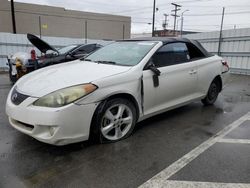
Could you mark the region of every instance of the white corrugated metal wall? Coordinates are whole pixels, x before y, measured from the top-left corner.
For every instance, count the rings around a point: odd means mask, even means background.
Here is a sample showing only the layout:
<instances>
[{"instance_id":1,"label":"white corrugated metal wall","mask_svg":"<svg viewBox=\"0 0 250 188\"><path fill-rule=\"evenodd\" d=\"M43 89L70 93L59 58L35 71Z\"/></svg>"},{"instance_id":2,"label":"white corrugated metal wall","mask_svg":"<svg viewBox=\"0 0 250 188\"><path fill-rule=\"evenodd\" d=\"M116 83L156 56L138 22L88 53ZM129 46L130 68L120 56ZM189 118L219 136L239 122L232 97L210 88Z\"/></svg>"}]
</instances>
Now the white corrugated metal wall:
<instances>
[{"instance_id":1,"label":"white corrugated metal wall","mask_svg":"<svg viewBox=\"0 0 250 188\"><path fill-rule=\"evenodd\" d=\"M225 58L228 62L231 68L231 72L235 73L246 74L250 74L250 28L243 29L224 30L222 35L221 52L221 56ZM3 56L11 55L17 52L23 51L28 52L34 48L27 39L26 35L20 34L0 33L0 68L6 66L6 58ZM219 32L218 31L214 32L210 32L194 34L185 35L184 37L195 39L201 42L204 47L210 52L215 54L218 52ZM61 47L72 44L76 44L85 43L85 39L54 37L42 37L42 39L46 41L50 44L56 47ZM95 42L106 45L104 44L110 43L110 41L96 40L92 40L88 39L86 43L95 43Z\"/></svg>"},{"instance_id":2,"label":"white corrugated metal wall","mask_svg":"<svg viewBox=\"0 0 250 188\"><path fill-rule=\"evenodd\" d=\"M221 52L221 56L225 58L228 62L230 66L232 74L233 73L246 74L250 75L250 28L243 28L245 29L240 29L224 30L222 34ZM218 50L219 38L219 32L217 31L215 32L210 32L194 34L185 35L184 37L192 39L195 39L201 42L204 47L210 52L216 54L217 54Z\"/></svg>"},{"instance_id":3,"label":"white corrugated metal wall","mask_svg":"<svg viewBox=\"0 0 250 188\"><path fill-rule=\"evenodd\" d=\"M1 33L0 34L0 68L8 69L7 64L6 66L7 61L6 57L10 55L12 55L17 52L30 52L31 49L35 49L39 55L40 52L28 41L26 35L22 34ZM77 44L94 43L98 43L104 45L105 45L111 42L109 41L100 40L86 39L88 40L77 38L73 38L53 37L42 37L43 41L44 40L53 46L57 48L59 47L63 47L72 44Z\"/></svg>"}]
</instances>

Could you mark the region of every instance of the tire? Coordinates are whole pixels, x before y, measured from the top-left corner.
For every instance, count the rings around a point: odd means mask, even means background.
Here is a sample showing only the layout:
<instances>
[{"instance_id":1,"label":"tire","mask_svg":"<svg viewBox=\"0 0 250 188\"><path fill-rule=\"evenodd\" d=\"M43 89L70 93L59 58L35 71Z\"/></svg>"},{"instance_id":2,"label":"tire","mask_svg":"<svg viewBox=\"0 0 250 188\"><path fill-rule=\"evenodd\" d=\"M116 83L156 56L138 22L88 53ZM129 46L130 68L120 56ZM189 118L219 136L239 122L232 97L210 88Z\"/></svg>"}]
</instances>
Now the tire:
<instances>
[{"instance_id":1,"label":"tire","mask_svg":"<svg viewBox=\"0 0 250 188\"><path fill-rule=\"evenodd\" d=\"M218 82L214 81L213 81L210 86L207 94L205 98L201 100L204 105L213 105L217 98L219 94L219 86Z\"/></svg>"},{"instance_id":2,"label":"tire","mask_svg":"<svg viewBox=\"0 0 250 188\"><path fill-rule=\"evenodd\" d=\"M92 121L90 135L90 140L95 141L93 142L103 143L116 142L120 140L124 139L130 136L132 133L136 123L136 111L135 107L132 102L126 99L120 98L115 98L104 102L98 106L96 110Z\"/></svg>"}]
</instances>

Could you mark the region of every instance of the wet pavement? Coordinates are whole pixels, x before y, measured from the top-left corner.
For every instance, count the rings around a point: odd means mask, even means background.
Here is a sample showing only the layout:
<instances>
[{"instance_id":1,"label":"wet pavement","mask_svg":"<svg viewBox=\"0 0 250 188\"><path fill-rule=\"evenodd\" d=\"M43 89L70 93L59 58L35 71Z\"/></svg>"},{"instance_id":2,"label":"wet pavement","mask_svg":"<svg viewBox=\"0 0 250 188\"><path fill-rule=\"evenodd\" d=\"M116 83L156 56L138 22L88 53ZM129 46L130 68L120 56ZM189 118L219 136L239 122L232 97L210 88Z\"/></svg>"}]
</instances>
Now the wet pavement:
<instances>
[{"instance_id":1,"label":"wet pavement","mask_svg":"<svg viewBox=\"0 0 250 188\"><path fill-rule=\"evenodd\" d=\"M84 142L61 147L53 146L39 142L32 138L21 133L10 127L5 112L5 101L11 86L8 80L8 75L4 74L0 74L0 184L0 188L31 187L105 187L109 188L116 187L137 187L154 176L204 142L215 135L221 130L250 111L250 76L246 76L234 75L230 77L230 82L220 95L214 106L205 107L199 102L194 103L162 114L151 118L139 123L133 135L127 139L117 143L100 145ZM250 143L226 143L220 142L213 145L169 179L171 180L234 183L250 183ZM250 121L246 121L234 130L224 137L228 139L250 139Z\"/></svg>"}]
</instances>

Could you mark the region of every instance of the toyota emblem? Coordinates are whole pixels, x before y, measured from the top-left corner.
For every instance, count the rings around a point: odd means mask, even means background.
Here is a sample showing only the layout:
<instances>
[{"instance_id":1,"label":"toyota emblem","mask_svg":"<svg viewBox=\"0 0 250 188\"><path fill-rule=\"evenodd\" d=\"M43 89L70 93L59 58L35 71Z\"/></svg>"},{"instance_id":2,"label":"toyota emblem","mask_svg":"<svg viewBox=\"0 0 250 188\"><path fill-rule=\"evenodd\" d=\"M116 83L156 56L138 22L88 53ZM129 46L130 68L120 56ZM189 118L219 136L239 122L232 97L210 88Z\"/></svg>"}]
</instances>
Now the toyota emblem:
<instances>
[{"instance_id":1,"label":"toyota emblem","mask_svg":"<svg viewBox=\"0 0 250 188\"><path fill-rule=\"evenodd\" d=\"M14 101L17 99L18 95L17 93L14 93L11 98L13 102Z\"/></svg>"}]
</instances>

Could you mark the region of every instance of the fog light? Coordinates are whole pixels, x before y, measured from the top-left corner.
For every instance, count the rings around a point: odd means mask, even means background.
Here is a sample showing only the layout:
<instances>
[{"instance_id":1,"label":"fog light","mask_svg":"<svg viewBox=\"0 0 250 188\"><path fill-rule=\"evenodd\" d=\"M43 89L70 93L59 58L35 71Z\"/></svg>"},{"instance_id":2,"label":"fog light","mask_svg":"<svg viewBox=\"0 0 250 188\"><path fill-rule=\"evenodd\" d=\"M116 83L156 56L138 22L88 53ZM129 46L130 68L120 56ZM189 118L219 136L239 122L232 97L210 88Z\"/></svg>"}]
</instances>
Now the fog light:
<instances>
[{"instance_id":1,"label":"fog light","mask_svg":"<svg viewBox=\"0 0 250 188\"><path fill-rule=\"evenodd\" d=\"M55 133L57 129L56 127L50 127L49 130L51 136L53 136Z\"/></svg>"}]
</instances>

